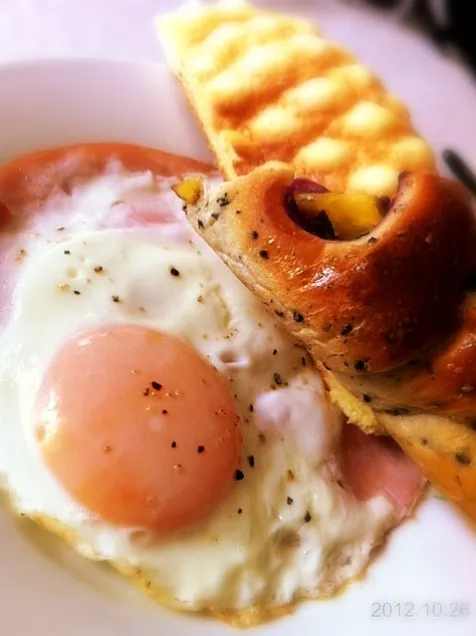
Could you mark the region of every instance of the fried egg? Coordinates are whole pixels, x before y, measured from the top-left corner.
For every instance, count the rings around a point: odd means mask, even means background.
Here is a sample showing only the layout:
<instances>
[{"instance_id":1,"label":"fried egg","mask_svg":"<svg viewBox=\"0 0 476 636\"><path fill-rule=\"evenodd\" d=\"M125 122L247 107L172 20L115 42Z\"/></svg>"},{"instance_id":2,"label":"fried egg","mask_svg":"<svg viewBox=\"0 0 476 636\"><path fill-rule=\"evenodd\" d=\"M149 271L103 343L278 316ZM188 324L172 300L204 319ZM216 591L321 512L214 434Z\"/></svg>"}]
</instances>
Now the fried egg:
<instances>
[{"instance_id":1,"label":"fried egg","mask_svg":"<svg viewBox=\"0 0 476 636\"><path fill-rule=\"evenodd\" d=\"M326 597L364 571L372 551L398 519L391 499L381 494L359 498L341 482L336 466L343 423L342 415L326 400L324 385L307 355L191 229L170 187L175 179L155 169L131 168L114 146L102 168L79 172L81 177L23 205L20 226L13 222L0 239L2 276L12 280L12 294L2 293L4 327L0 339L0 476L16 512L33 519L67 540L85 558L111 563L163 603L184 610L205 611L246 625L279 614L302 599ZM58 151L62 164L81 154L96 156L94 148Z\"/></svg>"}]
</instances>

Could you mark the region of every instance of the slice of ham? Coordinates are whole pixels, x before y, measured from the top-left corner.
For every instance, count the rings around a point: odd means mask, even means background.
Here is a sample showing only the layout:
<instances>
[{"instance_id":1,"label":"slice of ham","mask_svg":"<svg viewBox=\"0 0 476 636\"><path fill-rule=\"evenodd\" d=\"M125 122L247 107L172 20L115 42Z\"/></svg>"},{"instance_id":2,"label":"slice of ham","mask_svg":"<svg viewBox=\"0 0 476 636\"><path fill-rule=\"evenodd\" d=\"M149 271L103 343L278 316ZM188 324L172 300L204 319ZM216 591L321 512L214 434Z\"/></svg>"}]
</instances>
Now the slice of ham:
<instances>
[{"instance_id":1,"label":"slice of ham","mask_svg":"<svg viewBox=\"0 0 476 636\"><path fill-rule=\"evenodd\" d=\"M366 435L356 426L349 424L345 424L342 429L339 462L343 485L350 490L360 500L367 500L375 496L384 495L392 504L396 513L400 519L410 514L424 489L426 482L417 466L408 458L391 438Z\"/></svg>"}]
</instances>

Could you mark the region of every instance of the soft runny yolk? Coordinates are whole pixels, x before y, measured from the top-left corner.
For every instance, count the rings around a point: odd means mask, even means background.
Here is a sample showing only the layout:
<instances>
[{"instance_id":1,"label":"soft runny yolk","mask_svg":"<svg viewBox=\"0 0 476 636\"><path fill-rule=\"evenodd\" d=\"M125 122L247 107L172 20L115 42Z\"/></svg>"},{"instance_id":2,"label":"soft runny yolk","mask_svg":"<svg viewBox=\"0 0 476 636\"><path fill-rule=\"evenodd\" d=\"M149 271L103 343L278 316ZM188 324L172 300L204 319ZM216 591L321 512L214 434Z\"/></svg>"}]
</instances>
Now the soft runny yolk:
<instances>
[{"instance_id":1,"label":"soft runny yolk","mask_svg":"<svg viewBox=\"0 0 476 636\"><path fill-rule=\"evenodd\" d=\"M165 531L185 527L209 515L221 501L234 476L241 447L241 435L233 399L224 380L215 369L189 346L176 338L144 327L124 325L80 334L68 342L56 355L45 375L37 399L35 416L36 434L44 461L66 489L88 509L113 524Z\"/></svg>"}]
</instances>

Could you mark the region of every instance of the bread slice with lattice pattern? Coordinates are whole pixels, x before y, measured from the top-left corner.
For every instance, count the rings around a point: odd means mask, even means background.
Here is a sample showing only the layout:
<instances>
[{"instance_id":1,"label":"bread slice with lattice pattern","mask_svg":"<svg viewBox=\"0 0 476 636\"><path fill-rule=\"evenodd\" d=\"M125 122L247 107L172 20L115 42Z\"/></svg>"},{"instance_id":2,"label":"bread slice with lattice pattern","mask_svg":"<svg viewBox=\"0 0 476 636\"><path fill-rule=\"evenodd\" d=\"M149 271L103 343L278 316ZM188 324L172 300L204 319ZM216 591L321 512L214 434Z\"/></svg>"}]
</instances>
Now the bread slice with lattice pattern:
<instances>
[{"instance_id":1,"label":"bread slice with lattice pattern","mask_svg":"<svg viewBox=\"0 0 476 636\"><path fill-rule=\"evenodd\" d=\"M427 144L415 132L408 111L400 101L388 93L377 77L340 46L325 39L316 28L306 21L260 10L246 2L225 2L208 5L191 5L158 21L159 36L170 64L182 83L189 101L202 127L225 178L246 174L259 165L274 161L290 163L299 175L314 178L333 191L353 190L379 194L394 194L399 172L406 170L434 171L434 156Z\"/></svg>"}]
</instances>

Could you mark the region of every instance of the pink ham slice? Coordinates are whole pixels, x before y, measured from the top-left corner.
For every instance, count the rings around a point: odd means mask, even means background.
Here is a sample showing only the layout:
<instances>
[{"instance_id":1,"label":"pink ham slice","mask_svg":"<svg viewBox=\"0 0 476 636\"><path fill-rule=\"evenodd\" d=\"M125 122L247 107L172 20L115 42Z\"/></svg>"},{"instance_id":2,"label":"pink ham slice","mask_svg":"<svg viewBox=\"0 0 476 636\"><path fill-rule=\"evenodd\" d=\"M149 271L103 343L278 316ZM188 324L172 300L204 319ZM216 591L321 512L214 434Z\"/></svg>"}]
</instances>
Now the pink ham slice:
<instances>
[{"instance_id":1,"label":"pink ham slice","mask_svg":"<svg viewBox=\"0 0 476 636\"><path fill-rule=\"evenodd\" d=\"M349 424L344 424L342 431L340 457L339 461L343 484L360 500L367 500L378 495L383 495L393 504L395 511L400 519L410 514L423 491L426 482L417 466L408 458L404 454L395 442L391 438L366 435L356 426Z\"/></svg>"}]
</instances>

